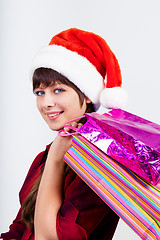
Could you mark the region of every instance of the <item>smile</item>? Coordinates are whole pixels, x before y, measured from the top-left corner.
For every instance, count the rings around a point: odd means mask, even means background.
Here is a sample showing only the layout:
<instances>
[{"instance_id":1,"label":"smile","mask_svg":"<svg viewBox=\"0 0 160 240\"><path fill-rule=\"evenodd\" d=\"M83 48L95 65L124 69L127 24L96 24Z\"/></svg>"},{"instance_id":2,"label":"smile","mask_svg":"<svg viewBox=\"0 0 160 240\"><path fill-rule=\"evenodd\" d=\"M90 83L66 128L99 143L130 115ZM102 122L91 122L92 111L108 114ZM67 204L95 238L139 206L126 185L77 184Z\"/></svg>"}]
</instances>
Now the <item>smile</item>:
<instances>
[{"instance_id":1,"label":"smile","mask_svg":"<svg viewBox=\"0 0 160 240\"><path fill-rule=\"evenodd\" d=\"M52 114L48 114L49 117L53 117L59 115L61 113L56 113Z\"/></svg>"},{"instance_id":2,"label":"smile","mask_svg":"<svg viewBox=\"0 0 160 240\"><path fill-rule=\"evenodd\" d=\"M60 112L57 112L47 113L48 118L51 120L53 120L59 117L61 113L62 115L63 112L64 111Z\"/></svg>"}]
</instances>

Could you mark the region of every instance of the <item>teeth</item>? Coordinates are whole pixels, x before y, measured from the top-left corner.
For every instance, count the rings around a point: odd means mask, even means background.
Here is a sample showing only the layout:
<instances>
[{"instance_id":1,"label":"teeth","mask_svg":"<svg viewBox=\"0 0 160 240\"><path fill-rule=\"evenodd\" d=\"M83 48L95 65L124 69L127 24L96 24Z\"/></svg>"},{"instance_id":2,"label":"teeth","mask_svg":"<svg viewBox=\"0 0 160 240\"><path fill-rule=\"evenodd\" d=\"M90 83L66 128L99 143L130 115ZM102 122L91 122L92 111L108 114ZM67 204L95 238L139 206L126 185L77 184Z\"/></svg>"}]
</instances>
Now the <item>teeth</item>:
<instances>
[{"instance_id":1,"label":"teeth","mask_svg":"<svg viewBox=\"0 0 160 240\"><path fill-rule=\"evenodd\" d=\"M57 113L53 114L49 114L49 117L53 117L60 114L61 113Z\"/></svg>"}]
</instances>

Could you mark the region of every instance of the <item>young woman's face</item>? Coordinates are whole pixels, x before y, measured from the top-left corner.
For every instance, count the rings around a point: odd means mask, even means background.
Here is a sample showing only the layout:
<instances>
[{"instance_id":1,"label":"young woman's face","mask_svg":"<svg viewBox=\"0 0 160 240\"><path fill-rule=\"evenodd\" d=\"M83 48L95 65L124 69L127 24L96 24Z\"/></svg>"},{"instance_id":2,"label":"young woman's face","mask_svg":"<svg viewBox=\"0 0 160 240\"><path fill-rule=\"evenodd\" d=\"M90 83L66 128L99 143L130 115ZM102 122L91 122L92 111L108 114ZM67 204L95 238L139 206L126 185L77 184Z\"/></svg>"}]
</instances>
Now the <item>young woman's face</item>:
<instances>
[{"instance_id":1,"label":"young woman's face","mask_svg":"<svg viewBox=\"0 0 160 240\"><path fill-rule=\"evenodd\" d=\"M45 87L41 84L39 87L34 90L34 92L36 96L37 107L40 113L50 128L50 129L55 130L59 130L63 128L65 123L68 121L81 116L85 113L87 105L87 103L88 103L92 102L87 98L86 97L81 107L79 97L77 93L74 89L67 85L58 82L53 85L46 87Z\"/></svg>"}]
</instances>

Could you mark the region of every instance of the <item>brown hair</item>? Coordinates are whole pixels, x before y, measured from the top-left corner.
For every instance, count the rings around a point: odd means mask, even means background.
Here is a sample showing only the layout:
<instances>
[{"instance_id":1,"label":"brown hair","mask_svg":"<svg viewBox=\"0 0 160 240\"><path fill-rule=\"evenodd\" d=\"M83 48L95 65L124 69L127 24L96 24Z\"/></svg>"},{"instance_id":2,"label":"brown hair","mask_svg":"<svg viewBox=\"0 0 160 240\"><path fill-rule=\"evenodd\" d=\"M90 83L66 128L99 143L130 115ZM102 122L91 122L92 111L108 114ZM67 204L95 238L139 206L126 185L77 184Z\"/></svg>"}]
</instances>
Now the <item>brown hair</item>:
<instances>
[{"instance_id":1,"label":"brown hair","mask_svg":"<svg viewBox=\"0 0 160 240\"><path fill-rule=\"evenodd\" d=\"M85 97L85 96L77 86L70 81L64 76L56 71L52 69L46 68L39 68L37 69L36 69L33 75L33 91L40 86L41 83L46 87L53 85L56 82L60 82L67 85L71 86L77 93L79 97L81 107L84 101ZM43 172L44 166L41 170L41 174L35 182L30 192L24 202L22 206L22 220L29 228L32 233L34 230L34 217L35 205L39 186ZM88 103L87 106L86 112L91 112L95 111L92 103ZM83 124L85 121L84 117L81 121Z\"/></svg>"}]
</instances>

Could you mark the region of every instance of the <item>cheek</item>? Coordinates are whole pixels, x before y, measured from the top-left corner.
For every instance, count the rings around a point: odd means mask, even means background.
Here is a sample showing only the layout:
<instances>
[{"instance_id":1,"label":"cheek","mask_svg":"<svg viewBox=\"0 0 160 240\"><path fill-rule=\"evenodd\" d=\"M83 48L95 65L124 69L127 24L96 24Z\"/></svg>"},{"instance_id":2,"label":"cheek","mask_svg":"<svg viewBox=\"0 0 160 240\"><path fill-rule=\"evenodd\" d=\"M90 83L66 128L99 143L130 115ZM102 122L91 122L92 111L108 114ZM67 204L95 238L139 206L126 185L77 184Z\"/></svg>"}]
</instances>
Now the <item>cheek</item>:
<instances>
[{"instance_id":1,"label":"cheek","mask_svg":"<svg viewBox=\"0 0 160 240\"><path fill-rule=\"evenodd\" d=\"M39 99L38 97L36 100L36 104L37 108L39 111L40 113L42 110L42 105L40 100Z\"/></svg>"},{"instance_id":2,"label":"cheek","mask_svg":"<svg viewBox=\"0 0 160 240\"><path fill-rule=\"evenodd\" d=\"M71 109L73 113L75 113L79 115L83 115L85 113L87 106L85 100L81 106L81 104L79 98L80 97L75 97L73 100L71 105L70 108Z\"/></svg>"}]
</instances>

